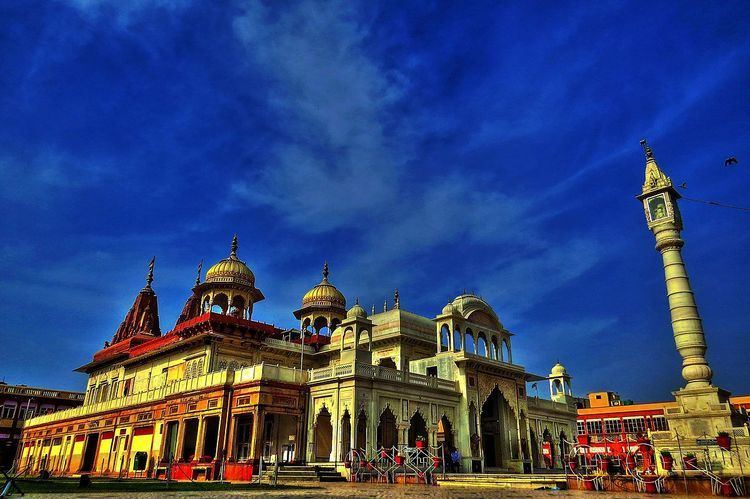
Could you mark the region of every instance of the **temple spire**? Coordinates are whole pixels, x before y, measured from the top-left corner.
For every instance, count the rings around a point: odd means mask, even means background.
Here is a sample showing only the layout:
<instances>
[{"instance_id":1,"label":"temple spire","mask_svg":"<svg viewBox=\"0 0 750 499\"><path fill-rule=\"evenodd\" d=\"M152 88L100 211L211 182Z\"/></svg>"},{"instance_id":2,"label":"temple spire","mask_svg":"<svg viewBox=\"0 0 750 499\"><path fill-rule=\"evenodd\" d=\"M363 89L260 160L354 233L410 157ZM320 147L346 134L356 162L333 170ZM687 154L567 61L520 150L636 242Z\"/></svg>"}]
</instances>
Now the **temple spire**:
<instances>
[{"instance_id":1,"label":"temple spire","mask_svg":"<svg viewBox=\"0 0 750 499\"><path fill-rule=\"evenodd\" d=\"M153 282L155 259L155 255L151 260L149 264L149 269L146 280L146 287L147 289L151 289L151 283Z\"/></svg>"},{"instance_id":2,"label":"temple spire","mask_svg":"<svg viewBox=\"0 0 750 499\"><path fill-rule=\"evenodd\" d=\"M394 309L400 309L400 302L398 289L395 289L394 294Z\"/></svg>"},{"instance_id":3,"label":"temple spire","mask_svg":"<svg viewBox=\"0 0 750 499\"><path fill-rule=\"evenodd\" d=\"M237 257L238 242L238 238L236 234L235 234L232 241L231 246L230 258L232 258L236 259Z\"/></svg>"},{"instance_id":4,"label":"temple spire","mask_svg":"<svg viewBox=\"0 0 750 499\"><path fill-rule=\"evenodd\" d=\"M325 261L322 274L323 276L323 280L324 282L328 282L329 271L329 267L327 261Z\"/></svg>"},{"instance_id":5,"label":"temple spire","mask_svg":"<svg viewBox=\"0 0 750 499\"><path fill-rule=\"evenodd\" d=\"M641 193L646 193L660 189L672 187L671 179L660 169L655 159L652 148L648 144L646 140L642 139L640 142L642 148L646 159L645 172L645 178Z\"/></svg>"}]
</instances>

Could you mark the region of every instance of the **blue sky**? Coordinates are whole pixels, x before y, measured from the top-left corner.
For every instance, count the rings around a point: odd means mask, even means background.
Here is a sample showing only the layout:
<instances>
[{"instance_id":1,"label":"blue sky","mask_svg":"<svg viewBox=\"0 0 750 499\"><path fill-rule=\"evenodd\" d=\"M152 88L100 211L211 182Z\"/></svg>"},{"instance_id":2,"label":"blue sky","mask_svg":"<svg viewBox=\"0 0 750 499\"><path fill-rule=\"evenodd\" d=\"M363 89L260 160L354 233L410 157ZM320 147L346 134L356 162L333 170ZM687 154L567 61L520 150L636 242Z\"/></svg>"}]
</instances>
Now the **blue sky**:
<instances>
[{"instance_id":1,"label":"blue sky","mask_svg":"<svg viewBox=\"0 0 750 499\"><path fill-rule=\"evenodd\" d=\"M319 281L323 260L329 260L332 281L353 301L379 306L398 288L404 309L432 317L462 289L474 290L490 302L514 337L514 360L543 375L558 358L571 370L575 393L609 388L636 400L662 400L683 384L671 333L660 260L637 200L645 162L637 140L647 136L661 166L692 197L750 206L750 39L747 35L750 7L747 2L232 2L161 0L121 2L100 0L22 1L0 4L0 200L4 209L0 250L1 377L12 383L83 389L84 377L72 371L111 338L143 282L149 259L155 255L162 330L170 330L188 294L200 258L209 264L227 255L232 234L239 234L240 256L251 266L267 299L255 308L254 319L294 327L293 313L305 291ZM750 332L747 298L750 213L683 202L685 256L705 325L716 384L737 393L748 393ZM723 159L734 154L740 166L724 169Z\"/></svg>"}]
</instances>

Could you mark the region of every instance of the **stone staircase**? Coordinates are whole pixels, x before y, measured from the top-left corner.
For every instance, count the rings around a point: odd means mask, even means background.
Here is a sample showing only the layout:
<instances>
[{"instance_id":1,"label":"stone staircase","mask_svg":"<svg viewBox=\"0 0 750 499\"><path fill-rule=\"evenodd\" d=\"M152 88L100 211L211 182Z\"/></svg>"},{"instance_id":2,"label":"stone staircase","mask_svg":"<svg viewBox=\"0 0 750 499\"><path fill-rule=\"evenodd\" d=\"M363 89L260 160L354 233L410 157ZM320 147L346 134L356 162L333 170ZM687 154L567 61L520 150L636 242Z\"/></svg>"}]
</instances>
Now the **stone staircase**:
<instances>
[{"instance_id":1,"label":"stone staircase","mask_svg":"<svg viewBox=\"0 0 750 499\"><path fill-rule=\"evenodd\" d=\"M323 482L337 482L346 481L346 478L341 475L333 466L307 465L283 465L279 468L278 475L278 482L308 482L312 481ZM274 469L271 465L268 469L264 469L263 476L263 482L271 482L273 478Z\"/></svg>"},{"instance_id":2,"label":"stone staircase","mask_svg":"<svg viewBox=\"0 0 750 499\"><path fill-rule=\"evenodd\" d=\"M488 486L529 489L550 488L567 489L566 475L562 474L540 473L538 474L446 474L444 481L441 475L437 475L438 481L441 485L457 485L455 486L480 484Z\"/></svg>"}]
</instances>

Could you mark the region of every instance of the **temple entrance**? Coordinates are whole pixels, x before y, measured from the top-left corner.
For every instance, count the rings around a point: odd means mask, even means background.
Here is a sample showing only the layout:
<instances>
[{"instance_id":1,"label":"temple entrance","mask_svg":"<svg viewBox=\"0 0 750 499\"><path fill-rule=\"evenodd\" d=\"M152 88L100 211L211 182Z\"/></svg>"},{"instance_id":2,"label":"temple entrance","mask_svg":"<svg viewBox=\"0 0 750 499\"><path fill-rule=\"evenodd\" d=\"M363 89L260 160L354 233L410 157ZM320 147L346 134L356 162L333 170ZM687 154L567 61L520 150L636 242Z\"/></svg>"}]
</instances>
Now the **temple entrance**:
<instances>
[{"instance_id":1,"label":"temple entrance","mask_svg":"<svg viewBox=\"0 0 750 499\"><path fill-rule=\"evenodd\" d=\"M437 437L437 441L438 445L443 445L447 456L450 453L454 447L453 432L451 423L445 415L443 415L438 423Z\"/></svg>"},{"instance_id":2,"label":"temple entrance","mask_svg":"<svg viewBox=\"0 0 750 499\"><path fill-rule=\"evenodd\" d=\"M333 432L331 420L331 415L327 409L328 408L323 407L316 418L315 429L315 459L319 462L329 462L332 449L332 438Z\"/></svg>"},{"instance_id":3,"label":"temple entrance","mask_svg":"<svg viewBox=\"0 0 750 499\"><path fill-rule=\"evenodd\" d=\"M397 434L396 419L390 408L386 408L380 416L377 432L377 448L390 448L396 446L398 442Z\"/></svg>"},{"instance_id":4,"label":"temple entrance","mask_svg":"<svg viewBox=\"0 0 750 499\"><path fill-rule=\"evenodd\" d=\"M518 459L518 435L515 417L507 401L496 386L482 406L481 417L482 446L483 451L485 468L507 467L509 459Z\"/></svg>"},{"instance_id":5,"label":"temple entrance","mask_svg":"<svg viewBox=\"0 0 750 499\"><path fill-rule=\"evenodd\" d=\"M91 434L87 435L83 461L81 466L80 471L94 471L95 461L99 439L99 434Z\"/></svg>"},{"instance_id":6,"label":"temple entrance","mask_svg":"<svg viewBox=\"0 0 750 499\"><path fill-rule=\"evenodd\" d=\"M411 447L415 447L417 438L426 441L427 441L427 426L425 421L419 411L416 411L410 420L410 426L408 432L408 445Z\"/></svg>"},{"instance_id":7,"label":"temple entrance","mask_svg":"<svg viewBox=\"0 0 750 499\"><path fill-rule=\"evenodd\" d=\"M366 449L367 443L367 418L364 410L361 410L358 417L357 421L356 434L356 448L362 450Z\"/></svg>"},{"instance_id":8,"label":"temple entrance","mask_svg":"<svg viewBox=\"0 0 750 499\"><path fill-rule=\"evenodd\" d=\"M234 454L235 460L238 462L243 462L248 460L251 456L252 435L253 425L253 414L244 414L237 417L235 421L235 431Z\"/></svg>"},{"instance_id":9,"label":"temple entrance","mask_svg":"<svg viewBox=\"0 0 750 499\"><path fill-rule=\"evenodd\" d=\"M349 414L348 410L345 410L344 415L341 420L341 444L339 454L340 456L340 460L344 461L351 448L351 418Z\"/></svg>"}]
</instances>

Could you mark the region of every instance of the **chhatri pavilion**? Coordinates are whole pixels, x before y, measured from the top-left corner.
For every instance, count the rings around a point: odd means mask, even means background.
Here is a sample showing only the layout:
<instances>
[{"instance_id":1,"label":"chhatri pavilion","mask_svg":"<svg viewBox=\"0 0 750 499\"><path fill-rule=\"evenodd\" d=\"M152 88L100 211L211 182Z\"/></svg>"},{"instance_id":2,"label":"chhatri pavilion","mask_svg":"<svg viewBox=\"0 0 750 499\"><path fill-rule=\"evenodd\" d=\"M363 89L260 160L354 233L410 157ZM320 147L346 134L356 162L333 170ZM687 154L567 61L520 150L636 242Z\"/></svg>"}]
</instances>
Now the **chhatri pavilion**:
<instances>
[{"instance_id":1,"label":"chhatri pavilion","mask_svg":"<svg viewBox=\"0 0 750 499\"><path fill-rule=\"evenodd\" d=\"M477 295L463 294L441 308L434 317L424 317L403 309L396 291L393 304L369 313L357 302L347 310L347 298L329 279L328 265L323 268L322 280L303 295L300 308L293 312L300 328L284 330L254 319L256 305L265 299L250 268L239 257L236 235L229 256L210 267L201 283L201 271L173 328L163 335L154 288L154 265L152 260L146 282L112 338L79 371L89 375L83 406L30 419L24 429L16 463L30 472L46 470L63 475L90 473L115 476L164 477L169 466L178 465L187 478L249 480L261 460L265 463L323 464L343 469L352 449L367 453L413 446L419 441L449 452L459 449L462 472L528 471L546 464L561 465L560 457L575 434L576 407L567 370L558 363L548 376L535 376L513 361L512 337L490 305ZM527 383L550 380L551 400L527 396Z\"/></svg>"}]
</instances>

